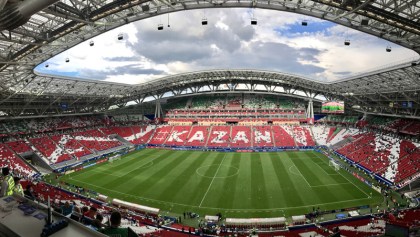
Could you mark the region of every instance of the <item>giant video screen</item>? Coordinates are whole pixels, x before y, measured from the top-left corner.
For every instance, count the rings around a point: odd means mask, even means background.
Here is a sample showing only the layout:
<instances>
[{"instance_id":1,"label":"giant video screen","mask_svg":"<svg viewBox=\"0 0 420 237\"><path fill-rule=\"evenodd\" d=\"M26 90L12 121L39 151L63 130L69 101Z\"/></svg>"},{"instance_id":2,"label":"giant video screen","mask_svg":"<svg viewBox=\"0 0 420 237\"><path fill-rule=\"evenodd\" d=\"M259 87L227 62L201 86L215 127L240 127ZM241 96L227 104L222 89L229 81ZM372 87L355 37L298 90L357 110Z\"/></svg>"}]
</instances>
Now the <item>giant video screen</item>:
<instances>
[{"instance_id":1,"label":"giant video screen","mask_svg":"<svg viewBox=\"0 0 420 237\"><path fill-rule=\"evenodd\" d=\"M324 113L340 114L344 113L344 101L327 101L322 103L321 112Z\"/></svg>"}]
</instances>

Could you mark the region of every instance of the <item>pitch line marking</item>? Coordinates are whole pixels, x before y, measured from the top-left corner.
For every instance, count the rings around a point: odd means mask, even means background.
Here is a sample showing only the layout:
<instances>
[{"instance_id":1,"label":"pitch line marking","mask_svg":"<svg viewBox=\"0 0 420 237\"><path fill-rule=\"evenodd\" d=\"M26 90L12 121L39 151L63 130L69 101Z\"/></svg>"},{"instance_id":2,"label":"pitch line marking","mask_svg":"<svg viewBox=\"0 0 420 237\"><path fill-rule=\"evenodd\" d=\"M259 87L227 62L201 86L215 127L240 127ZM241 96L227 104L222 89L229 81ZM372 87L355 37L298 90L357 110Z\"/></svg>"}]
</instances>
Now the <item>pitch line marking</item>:
<instances>
[{"instance_id":1,"label":"pitch line marking","mask_svg":"<svg viewBox=\"0 0 420 237\"><path fill-rule=\"evenodd\" d=\"M239 169L237 167L226 165L222 165L222 166L235 168L236 170L237 171L233 174L227 176L221 177L216 177L215 175L213 176L208 176L201 174L199 174L201 173L197 171L200 169L205 167L216 166L214 165L204 165L206 166L202 166L196 169L196 174L202 177L209 178L229 178L235 176L239 174Z\"/></svg>"},{"instance_id":2,"label":"pitch line marking","mask_svg":"<svg viewBox=\"0 0 420 237\"><path fill-rule=\"evenodd\" d=\"M136 167L133 169L127 172L125 172L125 174L121 176L121 177L126 175L138 169L144 168L148 168L152 166L153 166L154 162L155 159L158 159L156 158L153 159L153 160L146 163L138 167Z\"/></svg>"},{"instance_id":3,"label":"pitch line marking","mask_svg":"<svg viewBox=\"0 0 420 237\"><path fill-rule=\"evenodd\" d=\"M119 177L119 178L123 176L112 174L113 173L108 173L104 171L92 170L88 172L92 172L97 173L104 174L112 176Z\"/></svg>"},{"instance_id":4,"label":"pitch line marking","mask_svg":"<svg viewBox=\"0 0 420 237\"><path fill-rule=\"evenodd\" d=\"M341 185L352 184L348 182L344 183L329 184L318 185L310 186L313 188L321 187L332 186Z\"/></svg>"},{"instance_id":5,"label":"pitch line marking","mask_svg":"<svg viewBox=\"0 0 420 237\"><path fill-rule=\"evenodd\" d=\"M336 172L339 174L348 181L352 184L354 185L352 186L354 186L362 192L369 198L373 198L364 191L356 185L350 180L339 172Z\"/></svg>"},{"instance_id":6,"label":"pitch line marking","mask_svg":"<svg viewBox=\"0 0 420 237\"><path fill-rule=\"evenodd\" d=\"M216 177L218 172L219 172L219 170L222 165L222 164L226 157L226 152L222 160L219 165L218 169L217 169L215 174L209 185L209 186L200 203L199 207L201 207L202 204L210 189L213 182L214 182L215 178Z\"/></svg>"},{"instance_id":7,"label":"pitch line marking","mask_svg":"<svg viewBox=\"0 0 420 237\"><path fill-rule=\"evenodd\" d=\"M296 206L280 208L255 209L230 209L214 207L210 207L191 205L173 202L164 201L153 199L142 197L140 197L136 195L129 194L114 190L106 188L89 183L88 183L71 178L68 178L75 181L89 185L103 190L107 190L107 191L124 195L127 197L132 197L136 199L154 202L157 203L168 205L175 205L189 207L206 209L219 210L229 211L246 212L256 212L277 211L281 211L291 209L302 208L316 206L322 206L332 204L342 203L369 199L371 198L363 198L347 200L339 201L324 203L316 204L312 204L301 206Z\"/></svg>"},{"instance_id":8,"label":"pitch line marking","mask_svg":"<svg viewBox=\"0 0 420 237\"><path fill-rule=\"evenodd\" d=\"M297 170L299 173L299 174L305 181L308 185L310 187L312 187L303 175L300 171L298 167L296 165L292 165L294 166L289 167L289 171L291 167L295 166Z\"/></svg>"},{"instance_id":9,"label":"pitch line marking","mask_svg":"<svg viewBox=\"0 0 420 237\"><path fill-rule=\"evenodd\" d=\"M153 166L154 162L154 160L153 160L146 163L141 166L137 167L134 169L128 172L127 172L123 175L118 175L111 173L105 171L110 169L107 168L106 170L101 169L97 170L90 170L89 173L91 172L104 174L109 175L120 178L133 171L137 169L145 168L149 168L149 167ZM72 178L79 176L86 173L87 172L80 172L71 177ZM157 159L156 157L155 159Z\"/></svg>"},{"instance_id":10,"label":"pitch line marking","mask_svg":"<svg viewBox=\"0 0 420 237\"><path fill-rule=\"evenodd\" d=\"M310 158L311 161L320 167L323 171L325 173L330 176L333 175L340 175L338 174L330 174L323 169L325 168L321 168L323 167L317 163L319 162L316 162L311 159Z\"/></svg>"},{"instance_id":11,"label":"pitch line marking","mask_svg":"<svg viewBox=\"0 0 420 237\"><path fill-rule=\"evenodd\" d=\"M314 185L310 185L311 188L323 187L330 186L342 185L349 184L353 184L349 182L345 182L347 183L342 183L330 184ZM294 167L296 167L297 171L299 169L295 166L297 165L293 165L289 167L290 174L291 173L295 175L302 176L302 174L298 174L294 172L293 172L291 168Z\"/></svg>"}]
</instances>

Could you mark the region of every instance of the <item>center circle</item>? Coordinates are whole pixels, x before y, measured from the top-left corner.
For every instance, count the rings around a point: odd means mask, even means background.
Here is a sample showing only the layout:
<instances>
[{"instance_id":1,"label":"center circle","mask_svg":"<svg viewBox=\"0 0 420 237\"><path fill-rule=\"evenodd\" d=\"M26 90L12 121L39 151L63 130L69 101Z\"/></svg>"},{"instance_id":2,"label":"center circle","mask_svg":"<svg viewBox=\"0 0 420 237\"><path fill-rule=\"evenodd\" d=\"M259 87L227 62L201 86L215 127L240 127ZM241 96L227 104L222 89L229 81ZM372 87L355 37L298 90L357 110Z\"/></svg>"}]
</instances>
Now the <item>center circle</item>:
<instances>
[{"instance_id":1,"label":"center circle","mask_svg":"<svg viewBox=\"0 0 420 237\"><path fill-rule=\"evenodd\" d=\"M213 164L215 165L207 165L197 168L196 172L199 176L207 178L227 178L232 177L238 174L240 170L236 167L227 165Z\"/></svg>"}]
</instances>

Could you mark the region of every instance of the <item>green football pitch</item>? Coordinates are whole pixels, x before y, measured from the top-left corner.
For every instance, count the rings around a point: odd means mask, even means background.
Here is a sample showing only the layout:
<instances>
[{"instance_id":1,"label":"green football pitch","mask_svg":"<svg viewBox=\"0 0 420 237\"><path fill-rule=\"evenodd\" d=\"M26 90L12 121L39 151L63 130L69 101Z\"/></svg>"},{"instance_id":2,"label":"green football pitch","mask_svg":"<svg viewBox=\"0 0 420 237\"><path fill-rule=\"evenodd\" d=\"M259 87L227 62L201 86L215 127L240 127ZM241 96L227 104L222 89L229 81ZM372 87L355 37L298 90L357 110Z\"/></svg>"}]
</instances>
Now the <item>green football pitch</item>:
<instances>
[{"instance_id":1,"label":"green football pitch","mask_svg":"<svg viewBox=\"0 0 420 237\"><path fill-rule=\"evenodd\" d=\"M307 213L318 207L322 210L331 210L366 205L375 205L384 201L381 195L344 170L337 171L329 166L329 161L327 157L317 152L311 151L256 153L231 153L146 149L131 153L118 160L97 165L62 177L65 182L93 190L110 197L157 208L174 213L181 213L188 211L212 215L220 212L228 217L264 217L287 216Z\"/></svg>"}]
</instances>

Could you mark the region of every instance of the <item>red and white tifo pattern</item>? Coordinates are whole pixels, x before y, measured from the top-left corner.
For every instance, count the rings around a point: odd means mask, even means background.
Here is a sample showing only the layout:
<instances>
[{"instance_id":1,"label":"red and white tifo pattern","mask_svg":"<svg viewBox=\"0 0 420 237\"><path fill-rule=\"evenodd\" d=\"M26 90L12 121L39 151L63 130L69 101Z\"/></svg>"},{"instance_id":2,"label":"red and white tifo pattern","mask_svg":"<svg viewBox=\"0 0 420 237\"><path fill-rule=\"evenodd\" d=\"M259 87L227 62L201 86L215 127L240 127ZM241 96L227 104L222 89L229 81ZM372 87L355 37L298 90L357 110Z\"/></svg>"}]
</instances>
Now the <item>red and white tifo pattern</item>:
<instances>
[{"instance_id":1,"label":"red and white tifo pattern","mask_svg":"<svg viewBox=\"0 0 420 237\"><path fill-rule=\"evenodd\" d=\"M155 145L174 145L218 147L266 147L279 146L283 147L287 146L291 147L298 146L314 146L315 142L308 127L302 126L281 126L277 125L255 126L230 126L226 125L212 126L171 126L165 125L157 128L149 143Z\"/></svg>"}]
</instances>

